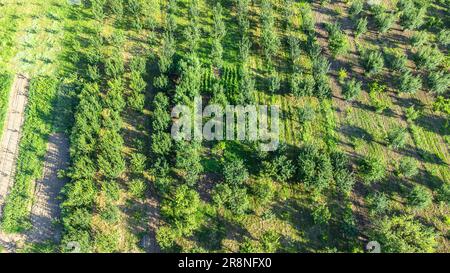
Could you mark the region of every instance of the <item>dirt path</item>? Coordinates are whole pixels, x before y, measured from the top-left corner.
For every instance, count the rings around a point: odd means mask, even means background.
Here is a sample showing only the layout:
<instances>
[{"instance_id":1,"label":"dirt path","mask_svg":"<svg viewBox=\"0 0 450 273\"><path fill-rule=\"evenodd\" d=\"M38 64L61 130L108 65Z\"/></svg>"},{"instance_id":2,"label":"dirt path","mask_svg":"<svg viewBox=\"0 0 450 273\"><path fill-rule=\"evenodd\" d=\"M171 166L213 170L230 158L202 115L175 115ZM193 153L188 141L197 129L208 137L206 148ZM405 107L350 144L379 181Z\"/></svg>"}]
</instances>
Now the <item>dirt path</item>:
<instances>
[{"instance_id":1,"label":"dirt path","mask_svg":"<svg viewBox=\"0 0 450 273\"><path fill-rule=\"evenodd\" d=\"M66 168L69 161L69 139L62 133L53 133L49 138L48 142L47 153L45 157L44 174L42 179L36 182L34 196L33 205L31 211L31 222L33 227L27 234L27 241L31 243L43 243L47 241L58 241L60 236L60 232L52 220L59 219L60 214L58 196L65 181L62 179L58 178L58 171Z\"/></svg>"},{"instance_id":2,"label":"dirt path","mask_svg":"<svg viewBox=\"0 0 450 273\"><path fill-rule=\"evenodd\" d=\"M10 93L8 109L6 121L3 134L2 135L0 153L0 218L1 218L6 197L13 184L16 165L15 163L18 155L18 150L21 130L24 120L24 114L26 106L29 81L25 76L17 75L14 81L13 88ZM11 251L15 245L13 241L17 240L17 236L8 236L0 232L0 245L4 245L7 251Z\"/></svg>"}]
</instances>

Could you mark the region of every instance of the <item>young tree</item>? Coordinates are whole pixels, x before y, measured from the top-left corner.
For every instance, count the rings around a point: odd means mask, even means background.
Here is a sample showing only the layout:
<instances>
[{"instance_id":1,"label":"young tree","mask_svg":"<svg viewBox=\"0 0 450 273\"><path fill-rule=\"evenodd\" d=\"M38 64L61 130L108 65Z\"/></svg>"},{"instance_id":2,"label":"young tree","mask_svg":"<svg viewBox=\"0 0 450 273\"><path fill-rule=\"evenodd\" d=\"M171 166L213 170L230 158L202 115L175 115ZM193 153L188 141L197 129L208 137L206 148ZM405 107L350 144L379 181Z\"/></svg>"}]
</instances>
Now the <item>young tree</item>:
<instances>
[{"instance_id":1,"label":"young tree","mask_svg":"<svg viewBox=\"0 0 450 273\"><path fill-rule=\"evenodd\" d=\"M408 196L407 200L409 205L417 209L423 209L429 206L432 202L432 195L424 186L416 185L411 191Z\"/></svg>"},{"instance_id":2,"label":"young tree","mask_svg":"<svg viewBox=\"0 0 450 273\"><path fill-rule=\"evenodd\" d=\"M424 22L427 10L427 5L420 4L420 1L408 0L402 0L397 3L397 7L400 12L400 24L406 29L416 29L420 27Z\"/></svg>"},{"instance_id":3,"label":"young tree","mask_svg":"<svg viewBox=\"0 0 450 273\"><path fill-rule=\"evenodd\" d=\"M329 38L328 45L330 50L334 56L346 53L346 52L348 48L348 40L345 34L341 29L340 25L336 22L335 23L326 25L326 28L328 32Z\"/></svg>"},{"instance_id":4,"label":"young tree","mask_svg":"<svg viewBox=\"0 0 450 273\"><path fill-rule=\"evenodd\" d=\"M377 192L374 194L369 195L367 199L367 203L369 208L369 212L371 216L377 216L377 217L385 215L389 210L391 205L389 198L385 193L379 192Z\"/></svg>"},{"instance_id":5,"label":"young tree","mask_svg":"<svg viewBox=\"0 0 450 273\"><path fill-rule=\"evenodd\" d=\"M381 52L373 50L366 50L362 52L362 64L366 71L366 72L369 76L377 74L381 72L384 66L384 59L381 53Z\"/></svg>"},{"instance_id":6,"label":"young tree","mask_svg":"<svg viewBox=\"0 0 450 273\"><path fill-rule=\"evenodd\" d=\"M200 226L202 220L202 216L200 208L201 203L199 195L195 190L191 189L186 185L180 185L174 189L174 191L168 199L163 200L161 207L161 213L171 226L177 229L182 235L187 236L191 235L194 230Z\"/></svg>"},{"instance_id":7,"label":"young tree","mask_svg":"<svg viewBox=\"0 0 450 273\"><path fill-rule=\"evenodd\" d=\"M358 97L361 92L361 88L362 86L361 82L354 80L356 79L352 79L348 81L347 81L344 86L343 89L343 94L345 99L348 100L352 100Z\"/></svg>"},{"instance_id":8,"label":"young tree","mask_svg":"<svg viewBox=\"0 0 450 273\"><path fill-rule=\"evenodd\" d=\"M395 149L403 148L405 145L407 141L407 133L405 128L400 127L396 127L389 131L387 137L387 141L389 144L389 146Z\"/></svg>"},{"instance_id":9,"label":"young tree","mask_svg":"<svg viewBox=\"0 0 450 273\"><path fill-rule=\"evenodd\" d=\"M388 67L396 71L403 72L404 72L408 69L407 64L408 59L407 58L406 54L399 50L391 49L386 49L384 52L385 56L384 56Z\"/></svg>"},{"instance_id":10,"label":"young tree","mask_svg":"<svg viewBox=\"0 0 450 273\"><path fill-rule=\"evenodd\" d=\"M305 184L309 188L319 192L323 189L329 185L332 180L333 176L332 167L330 159L328 153L320 150L316 147L312 145L305 145L299 152L298 160L297 165L298 174L297 178Z\"/></svg>"},{"instance_id":11,"label":"young tree","mask_svg":"<svg viewBox=\"0 0 450 273\"><path fill-rule=\"evenodd\" d=\"M369 184L373 182L377 182L381 180L385 177L386 173L386 167L384 163L379 158L372 156L368 156L361 162L360 169L360 173L365 183Z\"/></svg>"},{"instance_id":12,"label":"young tree","mask_svg":"<svg viewBox=\"0 0 450 273\"><path fill-rule=\"evenodd\" d=\"M351 6L349 8L349 14L352 18L356 18L363 10L364 6L364 1L360 0L354 0L356 1L352 1Z\"/></svg>"},{"instance_id":13,"label":"young tree","mask_svg":"<svg viewBox=\"0 0 450 273\"><path fill-rule=\"evenodd\" d=\"M450 74L445 72L445 71L440 70L442 71L431 71L428 77L428 83L431 91L439 95L441 95L448 91L450 86Z\"/></svg>"},{"instance_id":14,"label":"young tree","mask_svg":"<svg viewBox=\"0 0 450 273\"><path fill-rule=\"evenodd\" d=\"M367 32L367 28L368 22L367 17L359 18L356 24L355 31L355 35L356 37L360 37L363 34Z\"/></svg>"},{"instance_id":15,"label":"young tree","mask_svg":"<svg viewBox=\"0 0 450 273\"><path fill-rule=\"evenodd\" d=\"M403 93L408 93L413 94L420 90L422 86L422 82L420 78L416 76L414 76L409 70L400 75L399 82L399 91Z\"/></svg>"},{"instance_id":16,"label":"young tree","mask_svg":"<svg viewBox=\"0 0 450 273\"><path fill-rule=\"evenodd\" d=\"M201 147L200 143L195 141L191 142L183 141L178 141L176 147L176 167L181 170L181 174L188 186L192 186L196 184L198 180L200 175L203 171L203 167L201 163L201 158L200 151Z\"/></svg>"},{"instance_id":17,"label":"young tree","mask_svg":"<svg viewBox=\"0 0 450 273\"><path fill-rule=\"evenodd\" d=\"M261 5L261 21L262 27L261 40L261 44L265 58L266 58L269 68L273 62L273 57L276 55L281 44L280 40L276 32L275 27L275 18L273 12L273 8L271 2L267 0L262 0Z\"/></svg>"},{"instance_id":18,"label":"young tree","mask_svg":"<svg viewBox=\"0 0 450 273\"><path fill-rule=\"evenodd\" d=\"M388 32L395 22L397 18L396 14L386 11L384 7L380 6L379 7L381 8L376 9L375 16L375 21L378 28L381 33L385 33Z\"/></svg>"},{"instance_id":19,"label":"young tree","mask_svg":"<svg viewBox=\"0 0 450 273\"><path fill-rule=\"evenodd\" d=\"M222 53L223 55L222 40L226 35L225 25L222 18L222 7L218 1L213 10L213 20L214 24L213 27L212 40L213 38L212 47L212 53L211 51L212 59L212 64L215 68L220 69L222 68L223 64Z\"/></svg>"},{"instance_id":20,"label":"young tree","mask_svg":"<svg viewBox=\"0 0 450 273\"><path fill-rule=\"evenodd\" d=\"M410 157L403 157L400 161L398 166L398 170L397 171L399 175L408 178L413 177L419 173L418 164L417 160L414 159Z\"/></svg>"},{"instance_id":21,"label":"young tree","mask_svg":"<svg viewBox=\"0 0 450 273\"><path fill-rule=\"evenodd\" d=\"M374 231L373 231L375 239L383 246L381 251L388 253L416 253L433 252L436 245L435 234L431 229L423 225L418 221L414 220L411 216L406 216L402 216L386 217L377 222Z\"/></svg>"},{"instance_id":22,"label":"young tree","mask_svg":"<svg viewBox=\"0 0 450 273\"><path fill-rule=\"evenodd\" d=\"M435 69L442 64L444 58L442 54L438 48L437 47L429 46L423 46L418 49L414 56L416 63L420 68L429 70L433 70Z\"/></svg>"}]
</instances>

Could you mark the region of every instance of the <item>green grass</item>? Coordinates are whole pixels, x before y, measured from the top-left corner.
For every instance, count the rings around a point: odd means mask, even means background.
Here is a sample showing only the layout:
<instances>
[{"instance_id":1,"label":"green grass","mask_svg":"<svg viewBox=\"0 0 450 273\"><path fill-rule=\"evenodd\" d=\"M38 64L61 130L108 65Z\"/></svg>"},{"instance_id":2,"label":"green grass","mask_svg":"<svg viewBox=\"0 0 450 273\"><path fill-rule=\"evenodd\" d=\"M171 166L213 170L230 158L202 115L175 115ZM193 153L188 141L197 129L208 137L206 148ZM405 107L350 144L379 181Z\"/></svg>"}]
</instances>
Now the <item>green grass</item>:
<instances>
[{"instance_id":1,"label":"green grass","mask_svg":"<svg viewBox=\"0 0 450 273\"><path fill-rule=\"evenodd\" d=\"M0 139L2 135L2 134L8 106L9 99L9 95L11 88L12 80L12 76L8 74L0 74Z\"/></svg>"},{"instance_id":2,"label":"green grass","mask_svg":"<svg viewBox=\"0 0 450 273\"><path fill-rule=\"evenodd\" d=\"M15 182L11 191L6 200L1 227L3 231L10 233L23 231L30 227L29 219L30 209L34 192L33 187L36 180L41 178L43 173L44 157L47 150L47 140L49 135L53 129L53 112L55 100L58 88L58 82L56 79L47 77L38 77L31 80L29 92L29 99L26 111L24 124L20 143Z\"/></svg>"}]
</instances>

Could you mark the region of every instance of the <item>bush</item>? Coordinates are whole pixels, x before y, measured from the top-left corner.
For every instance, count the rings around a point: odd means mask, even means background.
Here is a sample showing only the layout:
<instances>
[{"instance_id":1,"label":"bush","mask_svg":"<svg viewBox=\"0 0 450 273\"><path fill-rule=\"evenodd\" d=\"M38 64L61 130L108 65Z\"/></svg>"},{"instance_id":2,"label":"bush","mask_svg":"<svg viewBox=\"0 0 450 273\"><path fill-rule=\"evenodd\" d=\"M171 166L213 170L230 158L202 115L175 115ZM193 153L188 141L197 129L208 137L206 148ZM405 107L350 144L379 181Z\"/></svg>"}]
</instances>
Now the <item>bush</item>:
<instances>
[{"instance_id":1,"label":"bush","mask_svg":"<svg viewBox=\"0 0 450 273\"><path fill-rule=\"evenodd\" d=\"M390 207L390 203L389 199L387 195L383 193L378 192L372 195L371 195L367 198L367 202L369 210L369 213L373 216L381 216L386 214Z\"/></svg>"},{"instance_id":2,"label":"bush","mask_svg":"<svg viewBox=\"0 0 450 273\"><path fill-rule=\"evenodd\" d=\"M414 76L409 70L401 74L401 75L399 79L399 91L403 93L408 93L413 94L420 90L422 86L422 82L420 78L416 76Z\"/></svg>"},{"instance_id":3,"label":"bush","mask_svg":"<svg viewBox=\"0 0 450 273\"><path fill-rule=\"evenodd\" d=\"M378 28L381 33L385 33L388 32L395 22L397 18L395 14L393 13L382 10L378 12L377 12L375 16L375 20Z\"/></svg>"},{"instance_id":4,"label":"bush","mask_svg":"<svg viewBox=\"0 0 450 273\"><path fill-rule=\"evenodd\" d=\"M411 45L415 48L421 47L427 44L430 38L428 33L425 31L416 31L411 38Z\"/></svg>"},{"instance_id":5,"label":"bush","mask_svg":"<svg viewBox=\"0 0 450 273\"><path fill-rule=\"evenodd\" d=\"M129 192L133 197L137 198L141 198L141 199L145 197L145 192L147 188L147 186L144 180L140 179L133 179L133 180L129 182L128 186Z\"/></svg>"},{"instance_id":6,"label":"bush","mask_svg":"<svg viewBox=\"0 0 450 273\"><path fill-rule=\"evenodd\" d=\"M428 207L432 202L432 195L424 186L416 185L411 191L408 196L407 201L408 199L408 204L413 207L418 209L422 209Z\"/></svg>"},{"instance_id":7,"label":"bush","mask_svg":"<svg viewBox=\"0 0 450 273\"><path fill-rule=\"evenodd\" d=\"M346 82L346 83L343 88L343 94L345 99L348 100L352 100L356 98L360 95L361 91L361 86L362 86L361 82L357 81L354 79L351 80Z\"/></svg>"},{"instance_id":8,"label":"bush","mask_svg":"<svg viewBox=\"0 0 450 273\"><path fill-rule=\"evenodd\" d=\"M314 120L316 115L315 111L313 107L309 105L305 105L304 107L298 109L298 116L299 122L303 123L312 121Z\"/></svg>"},{"instance_id":9,"label":"bush","mask_svg":"<svg viewBox=\"0 0 450 273\"><path fill-rule=\"evenodd\" d=\"M402 0L397 3L398 8L401 12L400 19L400 23L404 28L409 29L415 29L420 27L423 23L426 15L427 7L425 6L420 6L416 4L420 3L412 0Z\"/></svg>"},{"instance_id":10,"label":"bush","mask_svg":"<svg viewBox=\"0 0 450 273\"><path fill-rule=\"evenodd\" d=\"M352 1L352 3L350 7L349 8L349 15L354 18L360 14L363 10L364 6L364 1L360 0L354 0L356 1Z\"/></svg>"},{"instance_id":11,"label":"bush","mask_svg":"<svg viewBox=\"0 0 450 273\"><path fill-rule=\"evenodd\" d=\"M387 64L389 68L394 69L392 70L403 72L407 70L407 62L408 60L406 54L398 50L390 49L389 49L385 51L385 59Z\"/></svg>"},{"instance_id":12,"label":"bush","mask_svg":"<svg viewBox=\"0 0 450 273\"><path fill-rule=\"evenodd\" d=\"M414 159L409 157L404 157L400 160L397 171L399 175L407 178L412 177L418 174L419 172L418 166L418 162Z\"/></svg>"},{"instance_id":13,"label":"bush","mask_svg":"<svg viewBox=\"0 0 450 273\"><path fill-rule=\"evenodd\" d=\"M439 189L438 188L437 195L437 200L446 204L450 204L450 184L448 183L443 183Z\"/></svg>"},{"instance_id":14,"label":"bush","mask_svg":"<svg viewBox=\"0 0 450 273\"><path fill-rule=\"evenodd\" d=\"M445 72L445 71L440 70L440 71L431 71L428 77L428 83L431 91L439 95L441 95L448 91L450 86L450 74Z\"/></svg>"},{"instance_id":15,"label":"bush","mask_svg":"<svg viewBox=\"0 0 450 273\"><path fill-rule=\"evenodd\" d=\"M379 242L382 247L382 252L391 253L414 253L433 252L436 245L436 242L434 232L429 228L423 225L419 222L415 220L410 216L395 216L393 217L386 217L376 223L374 234L375 239Z\"/></svg>"},{"instance_id":16,"label":"bush","mask_svg":"<svg viewBox=\"0 0 450 273\"><path fill-rule=\"evenodd\" d=\"M291 79L291 86L292 92L295 96L299 97L306 96L312 96L314 91L315 82L313 77L311 75L307 74L293 74L292 78Z\"/></svg>"},{"instance_id":17,"label":"bush","mask_svg":"<svg viewBox=\"0 0 450 273\"><path fill-rule=\"evenodd\" d=\"M326 204L318 204L320 205L315 205L312 210L312 214L313 220L316 225L327 225L331 217L331 214Z\"/></svg>"},{"instance_id":18,"label":"bush","mask_svg":"<svg viewBox=\"0 0 450 273\"><path fill-rule=\"evenodd\" d=\"M131 156L131 160L130 167L131 171L135 173L141 173L145 170L146 164L146 156L142 154L138 153L133 153Z\"/></svg>"},{"instance_id":19,"label":"bush","mask_svg":"<svg viewBox=\"0 0 450 273\"><path fill-rule=\"evenodd\" d=\"M439 50L438 48L431 46L423 46L419 48L414 56L417 66L422 69L433 70L437 68L442 62L444 58L442 54Z\"/></svg>"},{"instance_id":20,"label":"bush","mask_svg":"<svg viewBox=\"0 0 450 273\"><path fill-rule=\"evenodd\" d=\"M306 145L300 150L297 164L298 176L298 180L305 182L306 187L320 192L323 189L329 185L332 180L333 176L332 177L333 171L331 161L328 154L324 151L319 150L318 148L312 145Z\"/></svg>"},{"instance_id":21,"label":"bush","mask_svg":"<svg viewBox=\"0 0 450 273\"><path fill-rule=\"evenodd\" d=\"M373 182L377 182L381 180L385 177L386 173L386 167L384 163L378 158L377 157L369 156L362 161L360 168L360 173L365 183L369 184Z\"/></svg>"},{"instance_id":22,"label":"bush","mask_svg":"<svg viewBox=\"0 0 450 273\"><path fill-rule=\"evenodd\" d=\"M407 139L407 133L405 128L397 127L388 132L387 139L388 144L389 142L389 146L395 149L403 148L405 146Z\"/></svg>"},{"instance_id":23,"label":"bush","mask_svg":"<svg viewBox=\"0 0 450 273\"><path fill-rule=\"evenodd\" d=\"M362 17L364 18L361 18L357 21L355 31L355 36L358 37L367 32L367 29L368 21L366 17Z\"/></svg>"},{"instance_id":24,"label":"bush","mask_svg":"<svg viewBox=\"0 0 450 273\"><path fill-rule=\"evenodd\" d=\"M362 57L362 64L366 71L366 72L369 76L377 74L381 72L384 66L384 59L381 53L381 52L373 50L367 50L363 52Z\"/></svg>"},{"instance_id":25,"label":"bush","mask_svg":"<svg viewBox=\"0 0 450 273\"><path fill-rule=\"evenodd\" d=\"M449 45L450 45L450 30L448 29L443 29L439 32L438 36L438 40L441 46L446 47Z\"/></svg>"},{"instance_id":26,"label":"bush","mask_svg":"<svg viewBox=\"0 0 450 273\"><path fill-rule=\"evenodd\" d=\"M345 34L341 29L340 25L338 23L334 23L332 24L328 24L327 23L326 28L328 32L329 38L328 44L329 48L333 55L337 55L344 54L348 49L348 40Z\"/></svg>"}]
</instances>

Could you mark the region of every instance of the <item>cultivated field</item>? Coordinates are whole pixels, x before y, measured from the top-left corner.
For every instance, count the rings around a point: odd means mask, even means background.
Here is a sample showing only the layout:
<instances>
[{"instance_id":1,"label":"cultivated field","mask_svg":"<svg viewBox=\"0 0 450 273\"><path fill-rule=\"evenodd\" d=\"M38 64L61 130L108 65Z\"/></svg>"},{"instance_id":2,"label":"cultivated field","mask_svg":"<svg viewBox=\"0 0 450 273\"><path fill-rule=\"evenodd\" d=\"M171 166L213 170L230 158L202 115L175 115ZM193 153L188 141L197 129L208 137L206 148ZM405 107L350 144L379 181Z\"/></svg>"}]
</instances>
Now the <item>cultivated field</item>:
<instances>
[{"instance_id":1,"label":"cultivated field","mask_svg":"<svg viewBox=\"0 0 450 273\"><path fill-rule=\"evenodd\" d=\"M0 171L0 252L71 252L74 246L84 252L363 252L369 240L380 242L382 252L450 252L450 200L450 16L448 0L306 1L298 0L90 0L83 1L49 0L0 0L0 122L1 132ZM192 107L195 96L202 96L203 104L234 105L276 105L280 107L280 145L276 151L262 152L258 141L204 140L175 141L171 136L171 107L181 104Z\"/></svg>"}]
</instances>

